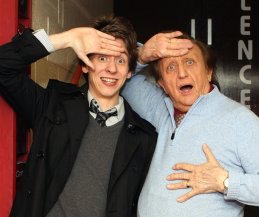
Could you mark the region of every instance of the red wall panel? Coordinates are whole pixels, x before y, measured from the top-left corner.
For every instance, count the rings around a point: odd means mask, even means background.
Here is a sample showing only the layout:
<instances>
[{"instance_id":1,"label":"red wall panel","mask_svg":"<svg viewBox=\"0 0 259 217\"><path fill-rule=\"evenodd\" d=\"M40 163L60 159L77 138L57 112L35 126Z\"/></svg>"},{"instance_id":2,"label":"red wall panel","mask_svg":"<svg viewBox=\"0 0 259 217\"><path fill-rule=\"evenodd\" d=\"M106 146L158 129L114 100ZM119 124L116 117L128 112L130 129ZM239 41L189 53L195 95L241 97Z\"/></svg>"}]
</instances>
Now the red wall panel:
<instances>
[{"instance_id":1,"label":"red wall panel","mask_svg":"<svg viewBox=\"0 0 259 217\"><path fill-rule=\"evenodd\" d=\"M5 217L9 216L10 209L11 207L15 192L15 188L16 154L16 126L15 115L11 108L3 100L0 96L0 216ZM0 44L10 41L11 37L15 35L17 31L18 19L18 0L0 0L0 12L1 16L0 23Z\"/></svg>"}]
</instances>

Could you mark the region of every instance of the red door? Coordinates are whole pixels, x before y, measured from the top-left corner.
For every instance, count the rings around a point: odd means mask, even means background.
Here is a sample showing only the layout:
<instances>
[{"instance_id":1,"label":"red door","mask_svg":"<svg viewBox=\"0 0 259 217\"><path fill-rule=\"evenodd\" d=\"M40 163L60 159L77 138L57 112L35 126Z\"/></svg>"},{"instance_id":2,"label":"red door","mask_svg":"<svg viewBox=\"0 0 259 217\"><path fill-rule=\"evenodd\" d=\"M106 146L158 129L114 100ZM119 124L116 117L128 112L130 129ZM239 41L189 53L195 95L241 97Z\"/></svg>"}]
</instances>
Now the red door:
<instances>
[{"instance_id":1,"label":"red door","mask_svg":"<svg viewBox=\"0 0 259 217\"><path fill-rule=\"evenodd\" d=\"M16 167L17 159L16 154L17 154L16 150L17 136L16 131L17 125L15 113L0 95L0 217L8 217L9 215L13 200L15 195L16 177ZM27 27L31 27L31 0L23 1L19 0L0 0L0 12L1 16L0 23L0 44L10 41L13 36L17 33L18 26L18 22L23 25ZM20 155L17 161L24 161L26 156Z\"/></svg>"},{"instance_id":2,"label":"red door","mask_svg":"<svg viewBox=\"0 0 259 217\"><path fill-rule=\"evenodd\" d=\"M11 207L15 192L15 182L16 160L16 120L15 115L11 108L7 105L0 95L0 216L5 217L9 216L10 209ZM0 23L0 44L8 42L15 35L17 31L18 19L18 0L0 0L0 12L1 16Z\"/></svg>"}]
</instances>

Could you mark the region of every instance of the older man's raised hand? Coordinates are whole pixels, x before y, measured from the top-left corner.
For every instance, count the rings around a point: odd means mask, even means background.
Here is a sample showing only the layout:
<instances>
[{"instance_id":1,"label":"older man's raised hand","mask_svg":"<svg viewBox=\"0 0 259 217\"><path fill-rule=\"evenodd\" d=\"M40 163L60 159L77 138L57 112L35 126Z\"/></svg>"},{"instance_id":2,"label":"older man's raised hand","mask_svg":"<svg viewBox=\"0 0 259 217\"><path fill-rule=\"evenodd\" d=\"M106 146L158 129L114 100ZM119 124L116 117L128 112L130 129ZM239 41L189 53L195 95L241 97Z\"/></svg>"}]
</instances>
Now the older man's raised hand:
<instances>
[{"instance_id":1,"label":"older man's raised hand","mask_svg":"<svg viewBox=\"0 0 259 217\"><path fill-rule=\"evenodd\" d=\"M165 57L176 56L181 56L187 53L189 49L190 49L194 46L193 45L191 41L187 39L184 39L176 38L182 35L182 32L178 31L174 31L176 32L164 33L159 33L150 38L144 45L139 47L139 56L138 61L143 64Z\"/></svg>"}]
</instances>

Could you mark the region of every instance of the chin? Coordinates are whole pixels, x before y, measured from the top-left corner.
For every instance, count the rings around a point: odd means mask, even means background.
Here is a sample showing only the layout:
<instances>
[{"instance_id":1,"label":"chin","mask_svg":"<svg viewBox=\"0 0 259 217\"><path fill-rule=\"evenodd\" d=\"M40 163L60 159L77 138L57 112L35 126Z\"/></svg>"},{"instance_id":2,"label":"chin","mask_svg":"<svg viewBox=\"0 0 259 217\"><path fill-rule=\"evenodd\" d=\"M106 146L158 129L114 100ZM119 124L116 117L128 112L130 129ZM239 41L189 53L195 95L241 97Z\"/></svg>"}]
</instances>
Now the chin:
<instances>
[{"instance_id":1,"label":"chin","mask_svg":"<svg viewBox=\"0 0 259 217\"><path fill-rule=\"evenodd\" d=\"M185 106L192 106L198 98L199 97L194 97L196 98L192 97L187 99L182 100L182 105Z\"/></svg>"}]
</instances>

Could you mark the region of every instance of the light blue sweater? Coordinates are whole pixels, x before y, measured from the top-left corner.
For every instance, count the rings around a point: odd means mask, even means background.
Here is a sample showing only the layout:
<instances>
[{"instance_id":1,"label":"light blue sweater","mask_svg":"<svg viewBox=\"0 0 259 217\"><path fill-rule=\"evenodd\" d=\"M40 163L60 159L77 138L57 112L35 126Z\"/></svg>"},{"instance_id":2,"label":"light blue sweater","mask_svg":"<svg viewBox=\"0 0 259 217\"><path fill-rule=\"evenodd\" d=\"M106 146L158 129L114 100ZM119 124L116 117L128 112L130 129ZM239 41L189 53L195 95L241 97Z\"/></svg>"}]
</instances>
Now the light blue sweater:
<instances>
[{"instance_id":1,"label":"light blue sweater","mask_svg":"<svg viewBox=\"0 0 259 217\"><path fill-rule=\"evenodd\" d=\"M190 109L177 129L175 125L172 101L167 97L161 89L150 83L141 75L133 77L127 84L123 90L122 94L135 110L144 118L153 124L159 134L157 145L148 175L140 196L138 207L138 217L203 217L207 216L220 217L238 217L243 216L243 204L259 205L259 119L255 114L240 104L222 95L216 87L208 94L199 97ZM166 188L167 181L166 177L173 172L172 167L175 163L184 162L195 164L200 164L207 161L201 147L204 143L208 144L214 154L222 166L229 171L229 185L228 194L224 196L222 193L215 193L198 195L182 203L177 202L176 199L191 189L184 189L171 191ZM174 132L174 140L170 139Z\"/></svg>"}]
</instances>

